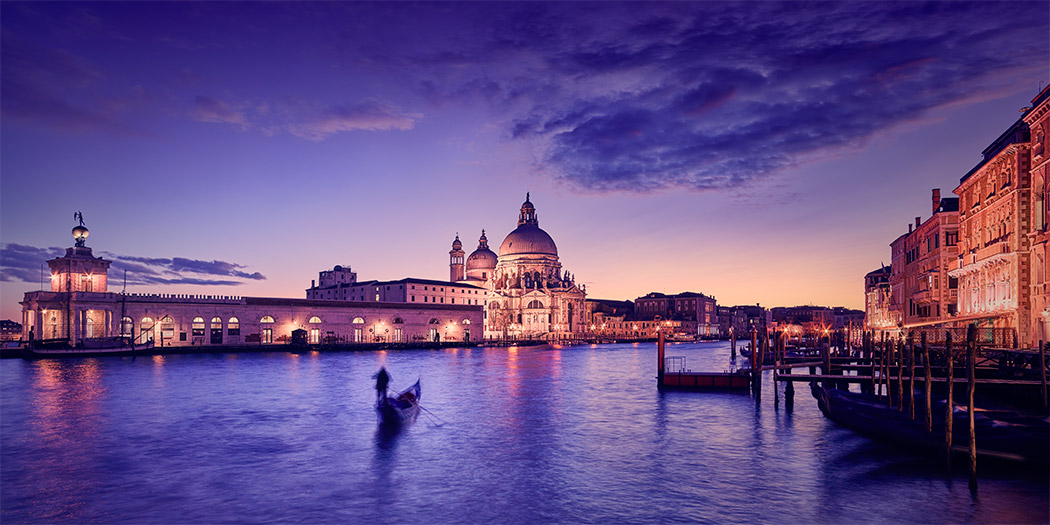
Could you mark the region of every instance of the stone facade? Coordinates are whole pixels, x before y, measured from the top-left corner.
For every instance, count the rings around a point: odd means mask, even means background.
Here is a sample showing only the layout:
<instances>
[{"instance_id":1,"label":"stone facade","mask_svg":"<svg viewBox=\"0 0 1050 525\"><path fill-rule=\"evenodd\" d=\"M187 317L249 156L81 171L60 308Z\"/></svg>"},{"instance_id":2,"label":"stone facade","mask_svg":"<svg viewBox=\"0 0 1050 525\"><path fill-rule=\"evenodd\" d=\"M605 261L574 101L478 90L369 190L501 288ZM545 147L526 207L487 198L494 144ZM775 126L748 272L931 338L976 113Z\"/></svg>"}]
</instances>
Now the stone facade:
<instances>
[{"instance_id":1,"label":"stone facade","mask_svg":"<svg viewBox=\"0 0 1050 525\"><path fill-rule=\"evenodd\" d=\"M1031 182L1029 131L1023 120L1018 120L983 152L984 160L962 178L955 192L959 197L959 255L957 263L949 274L959 281L958 312L960 317L970 319L982 326L1015 329L1019 341L1031 341L1031 315L1032 311L1030 278Z\"/></svg>"},{"instance_id":2,"label":"stone facade","mask_svg":"<svg viewBox=\"0 0 1050 525\"><path fill-rule=\"evenodd\" d=\"M576 337L587 333L587 314L585 306L585 288L576 285L574 277L562 268L554 241L539 225L535 209L528 196L521 207L517 227L505 238L496 256L488 247L484 229L476 250L464 260L456 246L458 234L450 252L450 276L464 276L457 283L482 287L489 291L489 298L486 305L485 336L518 339L559 339Z\"/></svg>"},{"instance_id":3,"label":"stone facade","mask_svg":"<svg viewBox=\"0 0 1050 525\"><path fill-rule=\"evenodd\" d=\"M1029 251L1030 275L1031 324L1029 347L1042 342L1050 341L1050 259L1050 233L1047 228L1050 221L1050 132L1050 85L1032 100L1032 109L1022 118L1030 129L1030 154L1031 158L1030 181L1030 214Z\"/></svg>"},{"instance_id":4,"label":"stone facade","mask_svg":"<svg viewBox=\"0 0 1050 525\"><path fill-rule=\"evenodd\" d=\"M674 295L668 295L656 292L635 299L635 320L647 321L654 320L681 321L684 327L688 327L691 335L695 337L717 337L721 335L716 298L694 292L685 292Z\"/></svg>"},{"instance_id":5,"label":"stone facade","mask_svg":"<svg viewBox=\"0 0 1050 525\"><path fill-rule=\"evenodd\" d=\"M932 189L932 216L923 222L920 217L915 217L914 230L910 224L908 233L900 237L891 245L892 257L889 283L893 296L890 302L889 315L879 322L895 327L899 324L905 327L939 322L949 318L955 314L957 297L957 280L947 274L955 263L958 240L958 198L941 198L940 189Z\"/></svg>"},{"instance_id":6,"label":"stone facade","mask_svg":"<svg viewBox=\"0 0 1050 525\"><path fill-rule=\"evenodd\" d=\"M890 309L890 286L889 282L890 268L884 266L879 269L868 273L865 277L865 315L864 326L865 330L883 331L896 329L896 321Z\"/></svg>"},{"instance_id":7,"label":"stone facade","mask_svg":"<svg viewBox=\"0 0 1050 525\"><path fill-rule=\"evenodd\" d=\"M305 329L310 344L439 341L473 341L481 337L483 329L482 306L448 301L410 304L367 301L211 296L172 294L133 294L113 293L106 290L108 261L92 256L91 249L78 242L78 246L68 249L65 257L50 260L52 291L26 292L23 301L23 339L36 341L66 339L73 345L91 344L91 340L124 337L141 344L152 341L156 346L261 345L289 342L293 329ZM348 284L357 278L337 267L327 278L322 271L322 283Z\"/></svg>"}]
</instances>

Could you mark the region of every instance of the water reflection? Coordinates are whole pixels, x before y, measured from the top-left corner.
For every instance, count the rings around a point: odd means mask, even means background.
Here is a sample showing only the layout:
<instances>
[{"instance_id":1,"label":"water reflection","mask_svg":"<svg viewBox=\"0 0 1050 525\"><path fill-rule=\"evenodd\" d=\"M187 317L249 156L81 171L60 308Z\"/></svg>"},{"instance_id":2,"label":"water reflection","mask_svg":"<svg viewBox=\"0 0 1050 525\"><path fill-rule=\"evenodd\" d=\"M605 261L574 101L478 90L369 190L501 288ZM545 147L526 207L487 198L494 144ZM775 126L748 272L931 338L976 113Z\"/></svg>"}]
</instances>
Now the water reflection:
<instances>
[{"instance_id":1,"label":"water reflection","mask_svg":"<svg viewBox=\"0 0 1050 525\"><path fill-rule=\"evenodd\" d=\"M980 499L969 497L964 469L950 472L838 428L823 418L810 396L798 392L794 411L770 410L774 397L768 390L757 410L751 396L726 393L658 392L655 382L656 352L653 344L300 354L182 355L133 360L0 361L2 447L0 451L0 522L195 522L542 522L738 522L775 520L792 523L891 522L1048 522L1048 483L1044 476L982 470ZM425 406L447 423L418 422L399 432L384 432L376 423L372 373L385 365L401 387L422 376ZM674 345L694 370L722 370L730 360L728 344Z\"/></svg>"}]
</instances>

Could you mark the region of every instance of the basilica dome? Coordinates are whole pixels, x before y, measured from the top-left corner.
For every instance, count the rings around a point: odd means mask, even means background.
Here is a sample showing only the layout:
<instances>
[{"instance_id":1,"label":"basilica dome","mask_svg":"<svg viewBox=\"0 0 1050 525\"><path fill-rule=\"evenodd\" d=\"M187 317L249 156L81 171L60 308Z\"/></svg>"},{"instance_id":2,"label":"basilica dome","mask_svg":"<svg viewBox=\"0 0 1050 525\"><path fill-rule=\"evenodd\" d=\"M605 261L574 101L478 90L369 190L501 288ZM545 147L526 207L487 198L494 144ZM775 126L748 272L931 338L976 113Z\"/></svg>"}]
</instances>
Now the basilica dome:
<instances>
[{"instance_id":1,"label":"basilica dome","mask_svg":"<svg viewBox=\"0 0 1050 525\"><path fill-rule=\"evenodd\" d=\"M501 245L499 252L500 256L520 254L543 254L557 256L557 249L554 241L546 232L539 227L534 207L528 196L522 206L517 228L508 235Z\"/></svg>"}]
</instances>

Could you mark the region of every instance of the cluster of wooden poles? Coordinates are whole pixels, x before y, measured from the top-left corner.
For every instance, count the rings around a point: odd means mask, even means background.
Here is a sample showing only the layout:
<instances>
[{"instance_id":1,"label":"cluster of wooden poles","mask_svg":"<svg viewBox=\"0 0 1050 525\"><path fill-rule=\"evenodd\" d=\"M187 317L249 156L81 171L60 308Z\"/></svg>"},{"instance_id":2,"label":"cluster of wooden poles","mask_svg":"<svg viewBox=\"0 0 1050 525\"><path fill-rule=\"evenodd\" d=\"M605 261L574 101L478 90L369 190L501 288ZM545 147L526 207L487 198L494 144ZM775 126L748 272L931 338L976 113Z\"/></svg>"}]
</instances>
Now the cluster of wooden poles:
<instances>
[{"instance_id":1,"label":"cluster of wooden poles","mask_svg":"<svg viewBox=\"0 0 1050 525\"><path fill-rule=\"evenodd\" d=\"M779 390L775 388L777 380L785 383L785 408L793 408L794 381L812 382L821 381L827 387L847 388L849 383L859 383L862 392L884 398L888 406L902 412L907 409L910 419L916 420L915 386L920 380L924 391L926 432L933 433L932 386L936 381L945 383L946 408L944 435L944 446L947 465L951 465L953 431L954 389L955 382L966 383L966 399L968 418L970 488L976 490L976 452L974 395L977 383L1024 385L1040 385L1042 407L1048 408L1046 358L1048 345L1040 341L1038 353L1039 380L977 378L975 373L978 356L976 325L969 325L965 344L965 378L954 378L956 356L950 332L946 332L943 351L933 350L940 358L931 360L931 349L927 342L926 332L921 332L919 345L914 344L914 336L889 340L884 333L878 341L873 333L865 332L862 338L859 356L836 356L833 361L829 336L827 346L820 346L821 362L814 362L810 357L787 357L785 333L772 338L757 337L754 330L751 334L752 391L757 402L761 401L761 373L764 368L772 368L775 402L779 407ZM809 367L809 374L792 374L792 369ZM768 351L772 351L772 366L764 366ZM940 361L940 374L934 378L935 361ZM857 375L844 375L847 368L856 371ZM816 366L821 366L821 374L816 374ZM921 365L921 377L915 373Z\"/></svg>"}]
</instances>

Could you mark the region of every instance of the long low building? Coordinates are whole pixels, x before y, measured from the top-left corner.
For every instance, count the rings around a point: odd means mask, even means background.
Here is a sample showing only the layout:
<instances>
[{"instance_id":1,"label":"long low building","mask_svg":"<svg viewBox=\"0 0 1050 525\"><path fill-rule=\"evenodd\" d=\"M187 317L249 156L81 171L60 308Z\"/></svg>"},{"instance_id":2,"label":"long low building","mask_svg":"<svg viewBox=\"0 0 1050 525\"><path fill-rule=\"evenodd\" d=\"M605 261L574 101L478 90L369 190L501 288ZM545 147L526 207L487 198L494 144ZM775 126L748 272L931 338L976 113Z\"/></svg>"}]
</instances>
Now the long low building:
<instances>
[{"instance_id":1,"label":"long low building","mask_svg":"<svg viewBox=\"0 0 1050 525\"><path fill-rule=\"evenodd\" d=\"M290 342L294 330L303 329L310 344L402 343L475 341L483 336L482 305L427 303L391 303L358 301L168 294L134 294L114 293L107 290L109 261L93 256L90 248L83 245L88 231L81 225L74 228L75 246L67 249L65 256L47 261L51 271L51 291L26 292L22 303L23 340L66 340L73 346L91 345L92 341L120 337L133 338L137 345L152 341L157 346L232 346L278 344Z\"/></svg>"}]
</instances>

